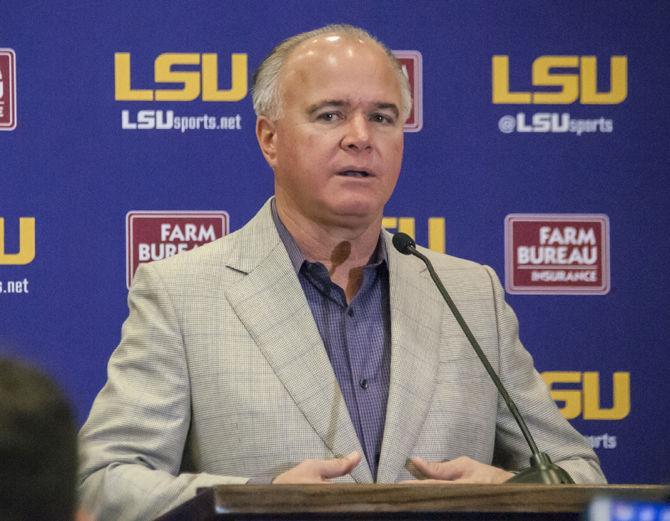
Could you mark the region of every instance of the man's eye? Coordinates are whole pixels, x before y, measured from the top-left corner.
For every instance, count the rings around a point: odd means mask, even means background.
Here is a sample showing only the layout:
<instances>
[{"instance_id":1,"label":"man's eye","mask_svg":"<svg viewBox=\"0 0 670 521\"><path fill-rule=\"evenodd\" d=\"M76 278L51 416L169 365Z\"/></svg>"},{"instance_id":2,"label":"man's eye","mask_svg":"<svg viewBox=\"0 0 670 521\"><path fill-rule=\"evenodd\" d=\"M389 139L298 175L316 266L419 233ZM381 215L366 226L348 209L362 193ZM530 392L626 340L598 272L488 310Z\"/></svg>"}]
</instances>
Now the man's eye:
<instances>
[{"instance_id":1,"label":"man's eye","mask_svg":"<svg viewBox=\"0 0 670 521\"><path fill-rule=\"evenodd\" d=\"M339 113L335 112L325 112L327 113L318 114L317 119L328 122L340 120L341 116Z\"/></svg>"},{"instance_id":2,"label":"man's eye","mask_svg":"<svg viewBox=\"0 0 670 521\"><path fill-rule=\"evenodd\" d=\"M395 123L395 119L393 117L386 114L380 113L374 113L371 117L372 121L379 123L389 124L393 124Z\"/></svg>"}]
</instances>

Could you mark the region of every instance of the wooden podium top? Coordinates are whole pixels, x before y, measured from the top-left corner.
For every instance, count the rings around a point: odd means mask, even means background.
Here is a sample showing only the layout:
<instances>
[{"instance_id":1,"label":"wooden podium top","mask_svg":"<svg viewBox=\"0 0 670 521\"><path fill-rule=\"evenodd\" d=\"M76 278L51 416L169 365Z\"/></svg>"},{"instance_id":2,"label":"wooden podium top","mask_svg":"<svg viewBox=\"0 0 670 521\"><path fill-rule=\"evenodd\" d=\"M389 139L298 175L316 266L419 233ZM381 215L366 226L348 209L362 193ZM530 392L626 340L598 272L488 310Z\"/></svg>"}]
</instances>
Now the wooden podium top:
<instances>
[{"instance_id":1,"label":"wooden podium top","mask_svg":"<svg viewBox=\"0 0 670 521\"><path fill-rule=\"evenodd\" d=\"M652 485L539 485L517 484L484 485L388 485L333 484L329 485L223 485L205 490L194 498L160 518L164 521L178 519L208 520L223 519L392 519L501 519L579 519L590 501L596 496L626 497L645 500L662 501L670 497L670 486Z\"/></svg>"}]
</instances>

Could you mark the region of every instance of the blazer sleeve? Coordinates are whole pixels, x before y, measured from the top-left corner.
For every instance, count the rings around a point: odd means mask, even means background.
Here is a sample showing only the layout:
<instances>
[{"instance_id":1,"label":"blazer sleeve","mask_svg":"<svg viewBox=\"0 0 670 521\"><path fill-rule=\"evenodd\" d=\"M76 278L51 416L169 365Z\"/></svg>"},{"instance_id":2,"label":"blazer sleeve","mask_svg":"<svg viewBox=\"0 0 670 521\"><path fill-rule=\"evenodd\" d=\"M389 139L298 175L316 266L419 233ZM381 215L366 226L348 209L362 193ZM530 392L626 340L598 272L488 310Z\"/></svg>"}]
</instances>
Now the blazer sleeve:
<instances>
[{"instance_id":1,"label":"blazer sleeve","mask_svg":"<svg viewBox=\"0 0 670 521\"><path fill-rule=\"evenodd\" d=\"M497 324L499 353L499 375L524 418L539 450L547 453L553 462L558 464L568 472L576 483L607 483L600 467L598 458L583 436L578 433L561 414L539 374L535 369L532 357L520 342L518 324L515 314L504 300L504 292L494 271L487 265L486 269L491 280ZM509 470L520 470L529 466L530 450L520 430L501 396L498 402L498 416L493 464Z\"/></svg>"},{"instance_id":2,"label":"blazer sleeve","mask_svg":"<svg viewBox=\"0 0 670 521\"><path fill-rule=\"evenodd\" d=\"M117 520L151 519L194 496L197 488L229 483L247 483L248 477L222 476L203 473L181 473L191 419L190 380L178 314L157 270L149 264L138 268L128 299L129 316L123 326L121 342L112 355L108 365L108 380L94 402L88 419L80 432L81 459L80 478L82 503L100 521Z\"/></svg>"}]
</instances>

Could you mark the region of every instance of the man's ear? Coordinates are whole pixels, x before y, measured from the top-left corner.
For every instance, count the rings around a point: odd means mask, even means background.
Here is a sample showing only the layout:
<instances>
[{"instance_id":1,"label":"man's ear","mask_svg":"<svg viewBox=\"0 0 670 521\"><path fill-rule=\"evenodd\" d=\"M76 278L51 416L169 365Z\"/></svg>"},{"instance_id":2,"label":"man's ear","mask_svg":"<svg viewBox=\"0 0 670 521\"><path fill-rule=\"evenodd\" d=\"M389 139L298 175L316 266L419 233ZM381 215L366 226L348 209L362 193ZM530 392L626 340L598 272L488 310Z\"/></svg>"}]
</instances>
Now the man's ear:
<instances>
[{"instance_id":1,"label":"man's ear","mask_svg":"<svg viewBox=\"0 0 670 521\"><path fill-rule=\"evenodd\" d=\"M276 164L276 158L277 154L276 147L276 123L263 116L258 116L256 123L256 137L262 152L266 160L271 168L274 169Z\"/></svg>"}]
</instances>

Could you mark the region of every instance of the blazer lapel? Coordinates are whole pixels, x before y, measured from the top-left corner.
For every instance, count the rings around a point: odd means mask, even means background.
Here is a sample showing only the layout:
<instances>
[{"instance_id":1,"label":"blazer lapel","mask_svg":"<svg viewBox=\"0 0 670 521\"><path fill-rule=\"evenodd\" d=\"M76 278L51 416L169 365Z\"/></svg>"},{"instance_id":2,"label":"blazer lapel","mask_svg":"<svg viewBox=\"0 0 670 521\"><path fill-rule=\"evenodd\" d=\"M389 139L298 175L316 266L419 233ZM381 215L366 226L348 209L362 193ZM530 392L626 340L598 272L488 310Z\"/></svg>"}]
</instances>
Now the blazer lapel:
<instances>
[{"instance_id":1,"label":"blazer lapel","mask_svg":"<svg viewBox=\"0 0 670 521\"><path fill-rule=\"evenodd\" d=\"M390 235L385 234L389 263L391 326L391 340L392 348L390 385L383 442L377 477L379 483L393 483L412 452L428 411L434 390L439 360L438 348L441 324L444 307L425 267L417 258L405 256L397 252L390 242Z\"/></svg>"},{"instance_id":2,"label":"blazer lapel","mask_svg":"<svg viewBox=\"0 0 670 521\"><path fill-rule=\"evenodd\" d=\"M239 257L229 260L228 267L248 274L226 291L226 297L297 406L328 448L338 457L355 450L363 452L318 330L296 274L273 223L268 202L257 216L239 231ZM372 482L372 477L364 455L363 460L350 475L357 482Z\"/></svg>"}]
</instances>

